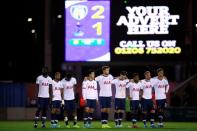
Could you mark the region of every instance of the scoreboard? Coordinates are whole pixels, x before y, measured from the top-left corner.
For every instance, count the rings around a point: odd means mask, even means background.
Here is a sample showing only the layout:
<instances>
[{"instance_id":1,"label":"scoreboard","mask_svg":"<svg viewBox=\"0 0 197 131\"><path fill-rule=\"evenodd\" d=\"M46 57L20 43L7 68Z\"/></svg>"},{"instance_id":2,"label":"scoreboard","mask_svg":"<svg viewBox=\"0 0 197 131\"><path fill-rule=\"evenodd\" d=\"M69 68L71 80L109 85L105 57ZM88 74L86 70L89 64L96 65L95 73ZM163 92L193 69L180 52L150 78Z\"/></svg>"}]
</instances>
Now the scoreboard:
<instances>
[{"instance_id":1,"label":"scoreboard","mask_svg":"<svg viewBox=\"0 0 197 131\"><path fill-rule=\"evenodd\" d=\"M110 1L88 1L68 0L70 1L65 1L65 19L66 17L65 26L65 60L68 61L110 61L110 33Z\"/></svg>"},{"instance_id":2,"label":"scoreboard","mask_svg":"<svg viewBox=\"0 0 197 131\"><path fill-rule=\"evenodd\" d=\"M171 60L177 60L181 59L184 53L183 45L184 41L184 15L185 9L184 0L167 0L163 1L153 0L101 0L86 0L82 1L78 0L66 0L65 3L65 61L71 62L80 61L86 62L91 61L109 61L113 62L120 61L130 61Z\"/></svg>"}]
</instances>

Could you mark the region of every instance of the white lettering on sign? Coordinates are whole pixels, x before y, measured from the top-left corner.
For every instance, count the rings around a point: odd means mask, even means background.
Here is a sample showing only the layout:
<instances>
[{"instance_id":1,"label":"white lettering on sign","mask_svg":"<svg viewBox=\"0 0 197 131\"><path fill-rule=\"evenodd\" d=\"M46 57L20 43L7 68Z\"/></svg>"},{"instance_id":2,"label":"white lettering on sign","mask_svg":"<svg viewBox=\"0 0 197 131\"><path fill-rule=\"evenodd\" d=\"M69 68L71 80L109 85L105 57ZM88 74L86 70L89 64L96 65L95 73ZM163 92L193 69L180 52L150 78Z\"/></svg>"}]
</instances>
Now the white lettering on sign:
<instances>
[{"instance_id":1,"label":"white lettering on sign","mask_svg":"<svg viewBox=\"0 0 197 131\"><path fill-rule=\"evenodd\" d=\"M119 26L123 26L121 25L127 26L128 29L127 34L130 35L152 34L169 34L169 26L172 25L178 25L178 21L180 17L179 15L171 15L169 12L169 7L165 6L145 6L147 7L141 6L135 6L131 8L132 7L127 6L126 9L128 11L128 15L126 16L121 15L116 25Z\"/></svg>"}]
</instances>

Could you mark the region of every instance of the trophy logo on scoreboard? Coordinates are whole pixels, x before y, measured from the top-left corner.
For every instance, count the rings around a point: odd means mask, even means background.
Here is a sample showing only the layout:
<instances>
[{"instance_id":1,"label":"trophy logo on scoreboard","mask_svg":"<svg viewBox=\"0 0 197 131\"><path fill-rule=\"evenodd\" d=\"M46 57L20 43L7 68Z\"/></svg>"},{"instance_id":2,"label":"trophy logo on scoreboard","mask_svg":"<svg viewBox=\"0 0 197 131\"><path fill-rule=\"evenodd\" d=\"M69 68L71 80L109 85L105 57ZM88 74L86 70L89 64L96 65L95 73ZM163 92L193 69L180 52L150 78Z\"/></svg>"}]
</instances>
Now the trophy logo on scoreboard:
<instances>
[{"instance_id":1,"label":"trophy logo on scoreboard","mask_svg":"<svg viewBox=\"0 0 197 131\"><path fill-rule=\"evenodd\" d=\"M80 22L82 20L87 16L88 12L88 7L84 5L75 5L70 8L70 13L72 17L76 20L77 20L76 27L77 25L77 30L74 34L74 36L83 36L84 34L83 30L82 32L81 29L82 26Z\"/></svg>"}]
</instances>

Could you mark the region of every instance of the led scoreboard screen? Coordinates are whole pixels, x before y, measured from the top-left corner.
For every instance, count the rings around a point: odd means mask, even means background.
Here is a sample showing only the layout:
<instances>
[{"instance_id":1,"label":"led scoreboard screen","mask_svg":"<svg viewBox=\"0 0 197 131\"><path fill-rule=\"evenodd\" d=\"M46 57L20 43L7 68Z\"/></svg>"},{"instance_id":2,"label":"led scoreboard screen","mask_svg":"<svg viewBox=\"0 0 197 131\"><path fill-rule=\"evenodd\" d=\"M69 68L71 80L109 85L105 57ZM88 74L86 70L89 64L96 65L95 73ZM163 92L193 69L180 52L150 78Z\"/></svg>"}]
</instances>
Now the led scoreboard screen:
<instances>
[{"instance_id":1,"label":"led scoreboard screen","mask_svg":"<svg viewBox=\"0 0 197 131\"><path fill-rule=\"evenodd\" d=\"M111 51L112 61L134 61L132 60L140 61L149 60L147 61L154 60L176 60L180 58L180 60L183 53L183 49L182 47L184 40L184 0L167 0L163 1L155 0L113 0L112 3L111 15L111 19L113 19L111 23Z\"/></svg>"},{"instance_id":2,"label":"led scoreboard screen","mask_svg":"<svg viewBox=\"0 0 197 131\"><path fill-rule=\"evenodd\" d=\"M70 0L66 0L65 3L65 61L110 61L110 6L110 1L106 0L94 1L90 1Z\"/></svg>"}]
</instances>

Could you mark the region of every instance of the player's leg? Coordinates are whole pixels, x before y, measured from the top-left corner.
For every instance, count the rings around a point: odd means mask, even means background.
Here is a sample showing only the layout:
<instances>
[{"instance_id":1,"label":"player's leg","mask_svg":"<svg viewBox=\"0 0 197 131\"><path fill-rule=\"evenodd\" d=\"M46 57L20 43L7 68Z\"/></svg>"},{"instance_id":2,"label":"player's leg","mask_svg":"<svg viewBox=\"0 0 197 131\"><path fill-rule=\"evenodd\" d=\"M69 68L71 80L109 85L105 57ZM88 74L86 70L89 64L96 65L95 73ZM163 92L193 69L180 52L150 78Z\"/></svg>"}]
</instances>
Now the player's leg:
<instances>
[{"instance_id":1,"label":"player's leg","mask_svg":"<svg viewBox=\"0 0 197 131\"><path fill-rule=\"evenodd\" d=\"M155 128L154 122L155 120L155 110L152 99L150 99L149 102L149 107L150 111L149 109L150 115L150 120L151 128Z\"/></svg>"},{"instance_id":2,"label":"player's leg","mask_svg":"<svg viewBox=\"0 0 197 131\"><path fill-rule=\"evenodd\" d=\"M105 105L106 109L106 115L105 113L106 124L106 128L111 128L108 124L109 112L110 114L111 108L111 97L106 97L106 107Z\"/></svg>"},{"instance_id":3,"label":"player's leg","mask_svg":"<svg viewBox=\"0 0 197 131\"><path fill-rule=\"evenodd\" d=\"M93 118L94 109L96 108L96 100L90 100L89 109L88 123L88 127L90 128L91 127L91 123Z\"/></svg>"},{"instance_id":4,"label":"player's leg","mask_svg":"<svg viewBox=\"0 0 197 131\"><path fill-rule=\"evenodd\" d=\"M102 126L105 124L107 124L105 119L106 109L106 108L101 107L101 122Z\"/></svg>"},{"instance_id":5,"label":"player's leg","mask_svg":"<svg viewBox=\"0 0 197 131\"><path fill-rule=\"evenodd\" d=\"M55 116L54 121L55 127L59 127L58 123L60 112L61 114L61 101L57 101L56 103L55 110Z\"/></svg>"},{"instance_id":6,"label":"player's leg","mask_svg":"<svg viewBox=\"0 0 197 131\"><path fill-rule=\"evenodd\" d=\"M38 121L40 116L41 108L41 102L40 98L38 98L37 103L37 109L35 114L34 123L34 127L37 128L38 126Z\"/></svg>"},{"instance_id":7,"label":"player's leg","mask_svg":"<svg viewBox=\"0 0 197 131\"><path fill-rule=\"evenodd\" d=\"M107 109L102 107L101 110L101 123L103 128L105 128L105 126L107 123L107 118L106 120L107 113Z\"/></svg>"},{"instance_id":8,"label":"player's leg","mask_svg":"<svg viewBox=\"0 0 197 131\"><path fill-rule=\"evenodd\" d=\"M117 98L115 98L115 108L114 117L115 123L115 127L119 127L119 121L118 123L119 118L118 114L119 116L119 102Z\"/></svg>"},{"instance_id":9,"label":"player's leg","mask_svg":"<svg viewBox=\"0 0 197 131\"><path fill-rule=\"evenodd\" d=\"M100 97L101 112L101 120L102 128L112 128L107 124L108 122L108 118L111 106L111 97Z\"/></svg>"},{"instance_id":10,"label":"player's leg","mask_svg":"<svg viewBox=\"0 0 197 131\"><path fill-rule=\"evenodd\" d=\"M94 108L90 108L89 110L88 123L88 127L91 128L91 124L93 119L93 116Z\"/></svg>"},{"instance_id":11,"label":"player's leg","mask_svg":"<svg viewBox=\"0 0 197 131\"><path fill-rule=\"evenodd\" d=\"M72 115L74 120L73 123L73 127L75 128L79 128L79 126L77 124L77 109L75 100L72 100L68 103L70 104L69 108L70 106L70 111L72 111Z\"/></svg>"},{"instance_id":12,"label":"player's leg","mask_svg":"<svg viewBox=\"0 0 197 131\"><path fill-rule=\"evenodd\" d=\"M88 107L88 104L86 106L84 110L84 127L87 128L87 124L88 124L88 116L89 116L89 107ZM88 101L88 100L87 100ZM87 103L88 103L88 102Z\"/></svg>"},{"instance_id":13,"label":"player's leg","mask_svg":"<svg viewBox=\"0 0 197 131\"><path fill-rule=\"evenodd\" d=\"M69 106L69 101L68 100L64 100L64 121L67 128L70 128L68 116Z\"/></svg>"},{"instance_id":14,"label":"player's leg","mask_svg":"<svg viewBox=\"0 0 197 131\"><path fill-rule=\"evenodd\" d=\"M132 128L138 128L137 123L137 113L139 105L139 101L137 100L132 100L131 103L132 108L131 106L132 110L131 111L132 118L131 116L132 120L132 125L133 123Z\"/></svg>"},{"instance_id":15,"label":"player's leg","mask_svg":"<svg viewBox=\"0 0 197 131\"><path fill-rule=\"evenodd\" d=\"M165 104L165 100L158 100L156 101L157 103L158 117L158 122L159 120L158 125L158 127L161 128L163 127L163 123L164 113Z\"/></svg>"},{"instance_id":16,"label":"player's leg","mask_svg":"<svg viewBox=\"0 0 197 131\"><path fill-rule=\"evenodd\" d=\"M41 108L42 110L42 128L45 128L46 127L45 122L46 124L46 120L47 116L46 118L48 108L49 106L49 99L47 98L42 98L43 100L42 99L42 104Z\"/></svg>"},{"instance_id":17,"label":"player's leg","mask_svg":"<svg viewBox=\"0 0 197 131\"><path fill-rule=\"evenodd\" d=\"M120 105L118 115L119 120L118 118L118 123L119 127L122 127L123 113L124 115L125 107L125 99L121 99L120 101Z\"/></svg>"},{"instance_id":18,"label":"player's leg","mask_svg":"<svg viewBox=\"0 0 197 131\"><path fill-rule=\"evenodd\" d=\"M118 113L119 117L119 120L118 121L119 127L122 127L122 122L123 118L124 110L120 109L122 110L119 110L119 115Z\"/></svg>"},{"instance_id":19,"label":"player's leg","mask_svg":"<svg viewBox=\"0 0 197 131\"><path fill-rule=\"evenodd\" d=\"M51 127L54 128L55 126L55 112L56 110L54 106L55 105L55 101L52 101L52 105L51 114Z\"/></svg>"},{"instance_id":20,"label":"player's leg","mask_svg":"<svg viewBox=\"0 0 197 131\"><path fill-rule=\"evenodd\" d=\"M141 103L142 101L141 105L142 103L142 119L145 129L147 127L146 123L147 119L147 113L148 109L147 100L146 99L142 99Z\"/></svg>"},{"instance_id":21,"label":"player's leg","mask_svg":"<svg viewBox=\"0 0 197 131\"><path fill-rule=\"evenodd\" d=\"M114 116L115 123L115 127L118 128L119 127L118 118L119 120L118 116L119 110L117 109L115 109Z\"/></svg>"},{"instance_id":22,"label":"player's leg","mask_svg":"<svg viewBox=\"0 0 197 131\"><path fill-rule=\"evenodd\" d=\"M101 110L101 120L102 128L105 128L105 124L107 124L105 118L106 109L105 106L105 99L104 101L105 98L104 97L100 97L99 99Z\"/></svg>"}]
</instances>

